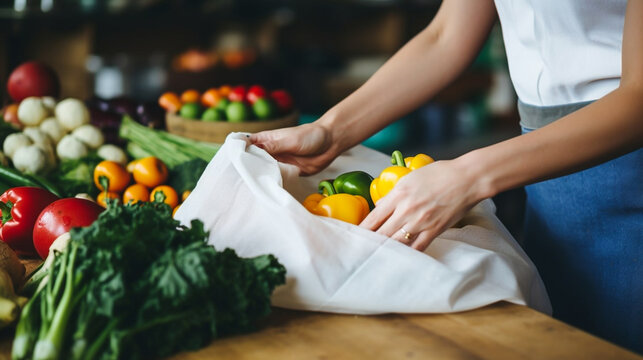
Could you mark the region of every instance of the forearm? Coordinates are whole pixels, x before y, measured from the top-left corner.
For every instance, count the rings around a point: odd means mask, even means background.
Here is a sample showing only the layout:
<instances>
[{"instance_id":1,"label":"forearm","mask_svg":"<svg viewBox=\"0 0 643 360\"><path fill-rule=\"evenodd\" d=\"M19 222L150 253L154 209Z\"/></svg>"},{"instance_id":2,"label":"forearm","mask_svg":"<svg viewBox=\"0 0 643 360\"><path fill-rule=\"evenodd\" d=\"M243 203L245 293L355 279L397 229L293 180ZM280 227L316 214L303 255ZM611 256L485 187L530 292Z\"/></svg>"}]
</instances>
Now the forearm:
<instances>
[{"instance_id":1,"label":"forearm","mask_svg":"<svg viewBox=\"0 0 643 360\"><path fill-rule=\"evenodd\" d=\"M364 140L393 121L398 119L425 102L457 77L473 60L487 36L495 18L495 9L491 1L479 1L473 2L454 0L445 2L431 24L402 48L360 88L330 110L319 120L320 124L332 130L339 153Z\"/></svg>"},{"instance_id":2,"label":"forearm","mask_svg":"<svg viewBox=\"0 0 643 360\"><path fill-rule=\"evenodd\" d=\"M512 139L468 153L455 160L475 185L478 200L493 196L505 190L578 171L592 166L640 148L643 144L643 105L640 100L643 96L643 90L636 87L621 87L598 101L554 122L542 128Z\"/></svg>"}]
</instances>

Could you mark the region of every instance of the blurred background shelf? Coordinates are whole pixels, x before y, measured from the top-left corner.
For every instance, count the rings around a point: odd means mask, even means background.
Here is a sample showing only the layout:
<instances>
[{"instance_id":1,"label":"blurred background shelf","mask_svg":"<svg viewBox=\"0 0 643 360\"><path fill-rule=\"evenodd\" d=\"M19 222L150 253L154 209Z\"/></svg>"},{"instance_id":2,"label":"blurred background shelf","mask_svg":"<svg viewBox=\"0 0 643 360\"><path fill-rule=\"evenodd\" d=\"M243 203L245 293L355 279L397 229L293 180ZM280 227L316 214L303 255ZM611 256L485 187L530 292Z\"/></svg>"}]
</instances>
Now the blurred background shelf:
<instances>
[{"instance_id":1,"label":"blurred background shelf","mask_svg":"<svg viewBox=\"0 0 643 360\"><path fill-rule=\"evenodd\" d=\"M20 0L0 2L0 78L5 80L12 69L27 59L47 62L60 76L63 97L88 98L94 96L109 98L125 96L141 101L155 101L166 89L178 92L191 88L202 91L214 86L244 84L261 84L269 88L285 88L294 96L296 106L301 112L300 122L312 121L360 86L402 45L425 27L435 15L441 0L194 0ZM500 30L496 27L476 60L464 74L436 97L365 142L369 146L385 152L397 149L407 152L422 151L441 159L452 158L470 150L519 134L514 92L509 80ZM499 215L516 238L520 239L521 207L525 195L519 190L498 196ZM9 102L6 89L1 88L0 97L3 105Z\"/></svg>"}]
</instances>

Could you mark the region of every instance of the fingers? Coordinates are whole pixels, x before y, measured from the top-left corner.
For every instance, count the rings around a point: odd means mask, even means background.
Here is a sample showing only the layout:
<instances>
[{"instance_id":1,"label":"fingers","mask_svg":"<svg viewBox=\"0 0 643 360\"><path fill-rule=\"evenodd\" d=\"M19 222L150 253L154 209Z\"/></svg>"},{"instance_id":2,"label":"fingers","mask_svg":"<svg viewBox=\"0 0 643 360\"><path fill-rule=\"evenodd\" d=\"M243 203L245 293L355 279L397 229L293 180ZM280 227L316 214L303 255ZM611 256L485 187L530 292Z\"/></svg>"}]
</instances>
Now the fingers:
<instances>
[{"instance_id":1,"label":"fingers","mask_svg":"<svg viewBox=\"0 0 643 360\"><path fill-rule=\"evenodd\" d=\"M377 231L388 219L392 215L394 208L387 205L387 198L382 198L377 205L367 216L360 224L359 226L373 231Z\"/></svg>"},{"instance_id":2,"label":"fingers","mask_svg":"<svg viewBox=\"0 0 643 360\"><path fill-rule=\"evenodd\" d=\"M283 152L287 152L291 149L296 146L297 137L287 135L292 130L289 128L265 131L249 135L251 143L265 150L271 154L278 154Z\"/></svg>"},{"instance_id":3,"label":"fingers","mask_svg":"<svg viewBox=\"0 0 643 360\"><path fill-rule=\"evenodd\" d=\"M415 249L423 252L430 244L444 229L433 227L426 228L420 224L418 219L412 217L402 211L396 211L395 203L399 202L393 197L388 196L381 199L376 206L362 222L360 226L371 230L391 238Z\"/></svg>"}]
</instances>

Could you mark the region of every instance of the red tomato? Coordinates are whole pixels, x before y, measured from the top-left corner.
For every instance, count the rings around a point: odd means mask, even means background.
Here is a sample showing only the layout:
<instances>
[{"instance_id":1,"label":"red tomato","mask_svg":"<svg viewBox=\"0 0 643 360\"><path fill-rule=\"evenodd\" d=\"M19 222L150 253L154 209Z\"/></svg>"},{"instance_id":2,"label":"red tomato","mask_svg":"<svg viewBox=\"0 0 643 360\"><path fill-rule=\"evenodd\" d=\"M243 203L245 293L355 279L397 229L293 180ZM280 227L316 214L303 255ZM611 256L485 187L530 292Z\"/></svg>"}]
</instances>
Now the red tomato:
<instances>
[{"instance_id":1,"label":"red tomato","mask_svg":"<svg viewBox=\"0 0 643 360\"><path fill-rule=\"evenodd\" d=\"M291 96L287 91L283 90L275 90L270 93L270 97L274 102L281 113L287 113L292 110L294 106L294 102Z\"/></svg>"},{"instance_id":2,"label":"red tomato","mask_svg":"<svg viewBox=\"0 0 643 360\"><path fill-rule=\"evenodd\" d=\"M259 85L254 85L249 88L249 89L246 96L246 100L251 104L254 104L255 101L260 98L265 98L267 94L266 89Z\"/></svg>"},{"instance_id":3,"label":"red tomato","mask_svg":"<svg viewBox=\"0 0 643 360\"><path fill-rule=\"evenodd\" d=\"M246 90L245 86L237 86L233 88L227 98L231 101L244 101L246 98Z\"/></svg>"},{"instance_id":4,"label":"red tomato","mask_svg":"<svg viewBox=\"0 0 643 360\"><path fill-rule=\"evenodd\" d=\"M33 240L36 250L43 260L47 257L51 244L61 235L67 232L74 227L83 227L91 225L98 217L100 213L104 210L101 206L94 202L89 200L77 198L65 198L53 202L43 209L36 221L33 231Z\"/></svg>"}]
</instances>

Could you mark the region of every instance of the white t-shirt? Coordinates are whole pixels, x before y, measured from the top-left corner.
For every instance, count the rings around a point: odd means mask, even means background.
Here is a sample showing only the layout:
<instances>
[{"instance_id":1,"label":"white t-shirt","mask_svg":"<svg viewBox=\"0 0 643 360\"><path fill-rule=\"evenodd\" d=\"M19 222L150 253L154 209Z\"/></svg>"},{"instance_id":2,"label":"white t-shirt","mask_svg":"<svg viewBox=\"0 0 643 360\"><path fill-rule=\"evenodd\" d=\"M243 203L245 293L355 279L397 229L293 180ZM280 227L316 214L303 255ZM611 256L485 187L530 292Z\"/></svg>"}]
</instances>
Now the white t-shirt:
<instances>
[{"instance_id":1,"label":"white t-shirt","mask_svg":"<svg viewBox=\"0 0 643 360\"><path fill-rule=\"evenodd\" d=\"M540 106L548 106L595 100L605 95L619 86L621 71L621 52L626 0L495 0L496 6L501 24L511 77L519 99L524 103Z\"/></svg>"}]
</instances>

